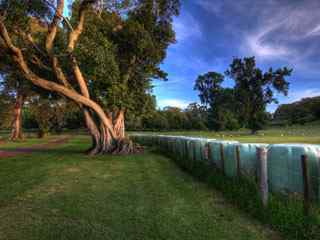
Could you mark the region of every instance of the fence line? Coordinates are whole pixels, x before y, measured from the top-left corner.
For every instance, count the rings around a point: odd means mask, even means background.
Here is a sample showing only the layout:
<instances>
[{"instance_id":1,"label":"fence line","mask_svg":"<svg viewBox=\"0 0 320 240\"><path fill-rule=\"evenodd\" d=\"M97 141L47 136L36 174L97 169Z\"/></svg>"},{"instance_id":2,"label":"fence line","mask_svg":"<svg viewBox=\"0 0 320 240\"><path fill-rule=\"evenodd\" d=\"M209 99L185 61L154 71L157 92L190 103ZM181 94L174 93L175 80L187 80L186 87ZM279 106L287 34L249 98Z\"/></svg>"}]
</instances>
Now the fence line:
<instances>
[{"instance_id":1,"label":"fence line","mask_svg":"<svg viewBox=\"0 0 320 240\"><path fill-rule=\"evenodd\" d=\"M219 168L227 177L232 177L247 176L256 177L259 182L261 194L265 206L267 203L268 191L279 192L286 194L300 194L304 196L306 209L309 209L308 205L311 200L316 200L320 202L320 145L294 144L260 144L240 143L236 141L222 141L211 139L189 137L161 135L135 134L130 137L142 144L151 145L157 145L160 149L184 159L187 163L188 167L192 167L194 161L202 161L210 165L212 164ZM259 157L257 149L265 149L264 155ZM303 156L305 156L305 160L302 160Z\"/></svg>"}]
</instances>

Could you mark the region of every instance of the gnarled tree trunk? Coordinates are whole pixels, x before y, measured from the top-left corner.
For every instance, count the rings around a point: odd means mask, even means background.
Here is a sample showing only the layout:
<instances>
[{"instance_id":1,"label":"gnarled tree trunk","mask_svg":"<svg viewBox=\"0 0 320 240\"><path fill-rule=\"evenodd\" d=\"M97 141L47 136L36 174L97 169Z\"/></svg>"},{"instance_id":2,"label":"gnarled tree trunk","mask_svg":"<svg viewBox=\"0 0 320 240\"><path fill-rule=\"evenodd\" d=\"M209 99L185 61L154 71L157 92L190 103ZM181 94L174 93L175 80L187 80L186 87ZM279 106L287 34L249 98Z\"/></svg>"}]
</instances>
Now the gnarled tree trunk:
<instances>
[{"instance_id":1,"label":"gnarled tree trunk","mask_svg":"<svg viewBox=\"0 0 320 240\"><path fill-rule=\"evenodd\" d=\"M125 154L138 152L142 149L140 147L134 144L133 143L125 134L125 112L122 108L116 113L114 115L113 120L113 124L114 132L116 136L116 138L114 141L114 148L112 152L114 154Z\"/></svg>"},{"instance_id":2,"label":"gnarled tree trunk","mask_svg":"<svg viewBox=\"0 0 320 240\"><path fill-rule=\"evenodd\" d=\"M92 145L90 149L88 149L88 153L91 155L95 155L99 153L100 152L102 147L101 144L101 134L91 114L89 109L85 108L83 110L86 126L92 139Z\"/></svg>"},{"instance_id":3,"label":"gnarled tree trunk","mask_svg":"<svg viewBox=\"0 0 320 240\"><path fill-rule=\"evenodd\" d=\"M125 113L122 109L117 112L112 114L105 114L112 119L113 136L109 129L104 125L103 121L99 121L101 126L98 128L95 122L90 113L89 114L84 111L87 126L90 133L92 137L92 147L88 151L89 154L92 155L108 153L113 154L125 154L136 153L142 151L141 147L133 143L125 134L125 124L124 120Z\"/></svg>"},{"instance_id":4,"label":"gnarled tree trunk","mask_svg":"<svg viewBox=\"0 0 320 240\"><path fill-rule=\"evenodd\" d=\"M82 107L88 131L92 137L92 146L89 150L89 154L94 155L101 153L126 154L142 150L132 143L129 139L125 137L124 120L124 111L120 110L114 115L108 115L99 104L91 99L89 93L87 83L82 74L78 64L73 54L74 48L83 29L86 7L95 1L82 1L79 11L79 19L76 28L70 28L69 40L67 50L72 66L73 73L80 89L80 93L70 85L59 64L58 59L54 54L52 50L57 31L58 25L61 19L64 6L64 0L59 0L57 3L56 13L48 29L48 34L46 40L46 48L47 54L51 60L53 72L60 83L48 80L41 77L31 70L28 65L20 48L16 47L13 43L1 18L0 19L0 36L4 43L9 53L20 69L25 78L37 86L44 89L55 92L66 97L75 102ZM33 41L30 42L34 45Z\"/></svg>"},{"instance_id":5,"label":"gnarled tree trunk","mask_svg":"<svg viewBox=\"0 0 320 240\"><path fill-rule=\"evenodd\" d=\"M14 118L12 122L12 130L10 139L14 141L23 139L22 122L22 109L24 101L24 100L23 96L18 94L16 98L16 101L14 111Z\"/></svg>"},{"instance_id":6,"label":"gnarled tree trunk","mask_svg":"<svg viewBox=\"0 0 320 240\"><path fill-rule=\"evenodd\" d=\"M125 138L125 120L124 118L125 114L124 110L120 109L116 115L113 122L114 126L114 131L118 138Z\"/></svg>"}]
</instances>

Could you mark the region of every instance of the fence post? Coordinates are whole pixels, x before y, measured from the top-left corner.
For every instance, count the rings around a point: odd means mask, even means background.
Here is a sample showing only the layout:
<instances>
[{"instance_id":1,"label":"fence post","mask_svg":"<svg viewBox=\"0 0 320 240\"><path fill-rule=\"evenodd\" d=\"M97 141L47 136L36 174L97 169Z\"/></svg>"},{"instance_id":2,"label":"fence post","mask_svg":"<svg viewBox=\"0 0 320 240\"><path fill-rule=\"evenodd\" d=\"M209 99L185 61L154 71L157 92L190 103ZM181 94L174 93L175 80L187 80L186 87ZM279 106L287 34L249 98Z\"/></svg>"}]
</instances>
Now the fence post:
<instances>
[{"instance_id":1,"label":"fence post","mask_svg":"<svg viewBox=\"0 0 320 240\"><path fill-rule=\"evenodd\" d=\"M222 172L224 176L225 174L225 162L224 151L224 147L222 143L220 145L220 152L221 166Z\"/></svg>"},{"instance_id":2,"label":"fence post","mask_svg":"<svg viewBox=\"0 0 320 240\"><path fill-rule=\"evenodd\" d=\"M240 158L240 146L238 146L240 145L236 146L236 165L237 173L237 177L241 177L241 173Z\"/></svg>"},{"instance_id":3,"label":"fence post","mask_svg":"<svg viewBox=\"0 0 320 240\"><path fill-rule=\"evenodd\" d=\"M210 144L206 143L203 149L203 153L202 153L204 157L204 160L208 162L209 162L209 145Z\"/></svg>"},{"instance_id":4,"label":"fence post","mask_svg":"<svg viewBox=\"0 0 320 240\"><path fill-rule=\"evenodd\" d=\"M212 150L209 143L208 144L208 158L210 165L212 162Z\"/></svg>"},{"instance_id":5,"label":"fence post","mask_svg":"<svg viewBox=\"0 0 320 240\"><path fill-rule=\"evenodd\" d=\"M304 213L307 217L309 215L310 205L310 180L308 171L308 167L307 160L308 160L307 155L302 155L301 158L301 162L303 178L304 197Z\"/></svg>"},{"instance_id":6,"label":"fence post","mask_svg":"<svg viewBox=\"0 0 320 240\"><path fill-rule=\"evenodd\" d=\"M258 147L257 149L257 153L259 162L260 180L260 185L259 183L262 203L264 207L267 207L268 203L268 178L267 159L267 148L265 147Z\"/></svg>"}]
</instances>

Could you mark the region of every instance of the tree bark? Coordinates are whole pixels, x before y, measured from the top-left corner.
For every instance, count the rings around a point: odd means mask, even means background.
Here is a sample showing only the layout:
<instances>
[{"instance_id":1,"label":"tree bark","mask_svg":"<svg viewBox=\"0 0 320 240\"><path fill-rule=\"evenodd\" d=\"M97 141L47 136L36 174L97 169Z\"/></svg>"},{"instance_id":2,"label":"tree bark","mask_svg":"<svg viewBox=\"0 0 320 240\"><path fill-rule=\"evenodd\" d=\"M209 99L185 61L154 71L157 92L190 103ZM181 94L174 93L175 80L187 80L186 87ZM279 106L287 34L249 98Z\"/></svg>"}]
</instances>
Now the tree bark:
<instances>
[{"instance_id":1,"label":"tree bark","mask_svg":"<svg viewBox=\"0 0 320 240\"><path fill-rule=\"evenodd\" d=\"M12 123L12 128L11 137L10 139L14 141L23 139L22 124L22 109L24 100L23 96L18 94L16 98L16 101L14 111L14 119Z\"/></svg>"},{"instance_id":2,"label":"tree bark","mask_svg":"<svg viewBox=\"0 0 320 240\"><path fill-rule=\"evenodd\" d=\"M117 138L121 139L125 138L125 125L124 114L125 116L124 110L120 109L118 112L116 117L114 121L114 131L117 137Z\"/></svg>"},{"instance_id":3,"label":"tree bark","mask_svg":"<svg viewBox=\"0 0 320 240\"><path fill-rule=\"evenodd\" d=\"M110 153L117 154L126 154L135 153L143 151L142 147L138 145L133 143L125 134L125 111L121 108L115 115L115 116L113 120L114 131L117 139L113 139L113 149Z\"/></svg>"},{"instance_id":4,"label":"tree bark","mask_svg":"<svg viewBox=\"0 0 320 240\"><path fill-rule=\"evenodd\" d=\"M102 145L101 138L102 136L94 120L91 115L90 111L86 108L84 108L83 111L87 128L91 136L92 140L92 145L88 152L89 155L94 155L98 154L101 150L102 149Z\"/></svg>"},{"instance_id":5,"label":"tree bark","mask_svg":"<svg viewBox=\"0 0 320 240\"><path fill-rule=\"evenodd\" d=\"M83 12L81 12L79 25L74 33L70 35L68 51L72 64L73 72L82 93L79 93L69 86L67 81L58 63L56 58L52 58L53 67L57 78L62 84L57 83L40 77L31 70L25 60L21 50L13 44L4 24L0 18L0 35L13 58L25 78L30 81L35 85L44 89L58 93L72 100L81 106L82 106L87 127L92 137L93 144L88 154L94 155L101 153L126 154L136 152L141 150L141 148L133 144L129 139L125 137L124 118L124 110L119 110L115 118L107 115L101 106L90 98L87 84L76 61L72 53L75 44L82 30L84 18ZM57 21L58 18L56 18L50 29L46 44L46 48L49 55L51 55L52 45L55 37ZM63 1L61 0L59 5L63 5ZM95 113L95 118L91 115ZM97 127L99 124L100 128Z\"/></svg>"},{"instance_id":6,"label":"tree bark","mask_svg":"<svg viewBox=\"0 0 320 240\"><path fill-rule=\"evenodd\" d=\"M138 145L134 144L130 139L126 137L125 132L125 111L121 110L113 114L105 114L112 119L114 135L111 135L109 130L101 120L100 122L100 128L93 127L95 130L93 131L89 129L91 136L93 136L93 145L89 152L90 155L103 154L107 153L110 154L127 154L141 152L142 148ZM91 126L97 126L92 118L89 122L93 121Z\"/></svg>"}]
</instances>

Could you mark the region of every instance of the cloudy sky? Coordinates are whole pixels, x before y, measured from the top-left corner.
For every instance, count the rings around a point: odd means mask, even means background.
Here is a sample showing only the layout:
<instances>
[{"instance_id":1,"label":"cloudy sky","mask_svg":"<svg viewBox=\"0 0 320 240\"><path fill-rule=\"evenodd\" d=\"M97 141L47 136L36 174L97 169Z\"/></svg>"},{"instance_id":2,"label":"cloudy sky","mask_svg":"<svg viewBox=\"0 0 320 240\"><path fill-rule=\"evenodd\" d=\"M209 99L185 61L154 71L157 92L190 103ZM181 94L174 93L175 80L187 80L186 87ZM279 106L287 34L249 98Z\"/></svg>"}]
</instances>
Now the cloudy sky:
<instances>
[{"instance_id":1,"label":"cloudy sky","mask_svg":"<svg viewBox=\"0 0 320 240\"><path fill-rule=\"evenodd\" d=\"M279 96L280 103L286 103L295 101L305 97L320 95L320 0L314 0L194 0L190 1L182 0L181 15L174 20L174 26L177 36L177 43L171 46L168 51L168 55L162 66L169 74L169 82L154 81L155 91L159 107L172 106L186 107L189 103L198 101L197 93L193 89L194 82L198 75L211 71L215 71L223 73L231 62L233 57L256 56L258 66L263 69L273 68L288 66L295 70L289 80L291 84L288 97ZM226 79L224 86L232 86L232 80ZM267 110L274 111L277 105L270 105Z\"/></svg>"}]
</instances>

